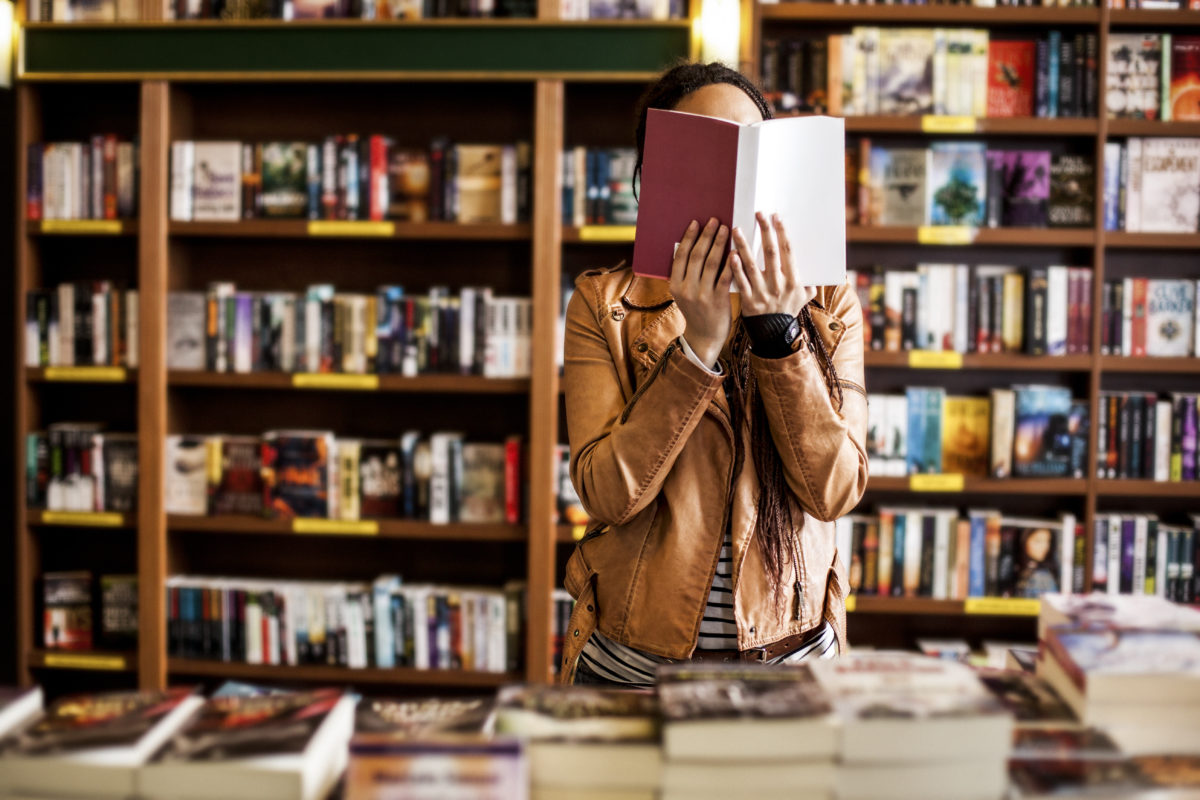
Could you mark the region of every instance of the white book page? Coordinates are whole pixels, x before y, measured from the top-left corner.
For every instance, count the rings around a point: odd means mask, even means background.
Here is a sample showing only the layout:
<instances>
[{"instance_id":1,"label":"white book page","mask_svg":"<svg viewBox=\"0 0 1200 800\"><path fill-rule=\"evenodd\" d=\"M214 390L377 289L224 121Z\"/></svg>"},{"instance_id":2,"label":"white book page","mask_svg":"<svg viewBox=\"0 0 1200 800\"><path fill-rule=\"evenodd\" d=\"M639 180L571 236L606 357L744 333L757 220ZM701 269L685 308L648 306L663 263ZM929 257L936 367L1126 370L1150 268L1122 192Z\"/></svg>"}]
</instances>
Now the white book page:
<instances>
[{"instance_id":1,"label":"white book page","mask_svg":"<svg viewBox=\"0 0 1200 800\"><path fill-rule=\"evenodd\" d=\"M755 139L756 163L753 200L748 223L743 223L738 215L742 209L740 188L735 207L735 224L741 225L749 238L759 264L762 258L762 242L753 215L756 211L779 214L783 221L803 285L841 285L846 279L844 143L844 121L839 118L814 116L774 120L756 124L743 131L743 139ZM744 182L741 171L743 147L739 146L739 188Z\"/></svg>"}]
</instances>

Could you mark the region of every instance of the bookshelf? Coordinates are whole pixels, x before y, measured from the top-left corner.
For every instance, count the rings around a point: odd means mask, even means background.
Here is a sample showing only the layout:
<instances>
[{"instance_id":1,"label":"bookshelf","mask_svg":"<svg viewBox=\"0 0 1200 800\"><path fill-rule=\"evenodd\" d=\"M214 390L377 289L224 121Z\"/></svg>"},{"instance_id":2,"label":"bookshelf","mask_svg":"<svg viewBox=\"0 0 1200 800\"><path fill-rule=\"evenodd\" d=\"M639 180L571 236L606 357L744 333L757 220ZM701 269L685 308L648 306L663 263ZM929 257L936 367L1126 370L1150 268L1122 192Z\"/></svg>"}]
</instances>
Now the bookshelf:
<instances>
[{"instance_id":1,"label":"bookshelf","mask_svg":"<svg viewBox=\"0 0 1200 800\"><path fill-rule=\"evenodd\" d=\"M531 378L502 380L440 375L298 385L295 375L168 372L164 367L165 293L230 279L249 289L293 288L328 279L330 258L339 259L338 285L360 290L394 280L413 286L487 284L533 296L536 332L556 329L563 275L613 265L631 253L632 230L563 226L558 155L565 146L629 146L632 107L646 81L677 56L697 53L695 18L668 22L562 22L553 0L542 0L538 19L362 23L165 23L154 20L157 3L146 2L146 22L114 25L31 25L23 31L22 80L17 88L19 154L28 143L110 130L141 143L138 218L113 224L27 222L19 202L15 279L19 338L26 290L65 280L115 278L140 290L140 368L121 375L19 368L16 378L17 496L24 498L24 435L50 422L79 418L78 393L87 391L86 417L139 434L140 508L116 520L48 518L17 503L18 672L22 681L85 673L124 659L114 678L151 688L197 678L419 686L430 690L550 679L551 590L559 584L575 531L554 522L553 447L566 438L552 335L535 334ZM422 428L469 417L471 429L491 436L521 431L529 447L526 522L519 526L439 526L410 521L382 521L373 529L297 531L290 524L253 518L202 518L167 515L163 502L163 440L168 433L259 433L271 427L319 427L352 434L399 433L388 417L398 414L428 417ZM170 574L206 571L288 578L360 577L377 564L399 562L412 577L487 582L516 577L528 582L528 635L521 675L249 665L167 658L163 583ZM313 228L307 221L175 222L167 214L170 142L180 139L319 137L338 130L399 131L419 144L435 134L472 137L485 117L488 140L533 142L533 219L524 225L364 224ZM1099 215L1091 230L850 227L850 264L945 260L1092 264L1095 269L1093 308L1098 308L1103 279L1149 264L1151 269L1199 277L1192 263L1200 236L1105 232ZM1200 28L1199 14L1087 8L849 5L798 2L764 5L743 1L742 69L754 75L763 30L844 29L854 24L982 26L1008 31L1049 25L1099 32L1102 53L1110 28ZM1100 390L1161 375L1163 388L1197 389L1200 360L1104 357L1084 356L965 355L954 364L907 354L867 352L868 386L876 392L919 381L970 391L1019 381L1064 380L1097 411ZM39 647L37 577L45 570L83 567L136 572L140 578L140 632L137 651L80 653L73 667ZM875 478L865 499L964 505L978 500L1015 509L1067 504L1078 513L1090 538L1095 513L1133 502L1183 504L1193 499L1192 485L1092 479L1039 481L969 479L951 488L915 487L909 478ZM1055 140L1094 150L1099 171L1108 137L1200 135L1200 124L1070 119L939 120L916 117L850 117L849 133L902 138L981 136L1023 141ZM1026 614L968 609L963 602L856 597L852 638L885 644L914 631L946 631L947 627L1033 638ZM283 255L287 275L260 266ZM20 157L15 181L19 199L27 177ZM229 425L230 408L254 410Z\"/></svg>"}]
</instances>

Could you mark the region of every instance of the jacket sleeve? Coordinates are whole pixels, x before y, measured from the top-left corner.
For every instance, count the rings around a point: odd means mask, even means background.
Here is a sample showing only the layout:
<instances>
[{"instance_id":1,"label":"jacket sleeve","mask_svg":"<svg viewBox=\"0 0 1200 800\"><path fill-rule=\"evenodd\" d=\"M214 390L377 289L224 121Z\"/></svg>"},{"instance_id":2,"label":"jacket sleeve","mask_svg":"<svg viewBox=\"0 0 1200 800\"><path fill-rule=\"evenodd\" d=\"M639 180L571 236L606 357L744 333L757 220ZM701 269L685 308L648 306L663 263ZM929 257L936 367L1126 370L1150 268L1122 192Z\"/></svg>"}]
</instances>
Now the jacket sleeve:
<instances>
[{"instance_id":1,"label":"jacket sleeve","mask_svg":"<svg viewBox=\"0 0 1200 800\"><path fill-rule=\"evenodd\" d=\"M593 520L610 525L623 525L653 501L682 448L720 387L723 380L686 357L676 339L665 348L640 386L627 398L603 326L607 320L591 300L586 283L581 283L569 302L566 319L564 377L567 425L571 454L571 477L582 504ZM664 314L679 314L674 305Z\"/></svg>"},{"instance_id":2,"label":"jacket sleeve","mask_svg":"<svg viewBox=\"0 0 1200 800\"><path fill-rule=\"evenodd\" d=\"M807 514L829 522L851 511L860 500L867 484L867 458L866 453L867 405L864 384L862 313L857 297L845 283L833 292L827 310L811 304L810 313L828 351L833 353L834 365L842 388L843 406L836 410L815 353L804 346L786 357L775 359L751 358L775 445L781 456L787 481Z\"/></svg>"}]
</instances>

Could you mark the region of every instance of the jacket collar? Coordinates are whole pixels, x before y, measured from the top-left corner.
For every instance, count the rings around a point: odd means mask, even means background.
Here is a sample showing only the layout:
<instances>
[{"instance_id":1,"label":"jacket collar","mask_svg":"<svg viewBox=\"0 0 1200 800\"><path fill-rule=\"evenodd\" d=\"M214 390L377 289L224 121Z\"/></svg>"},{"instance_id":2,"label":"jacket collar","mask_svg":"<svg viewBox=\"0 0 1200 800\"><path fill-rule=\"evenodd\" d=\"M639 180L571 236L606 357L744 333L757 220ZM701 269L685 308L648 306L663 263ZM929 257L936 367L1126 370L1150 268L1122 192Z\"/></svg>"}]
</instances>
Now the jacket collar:
<instances>
[{"instance_id":1,"label":"jacket collar","mask_svg":"<svg viewBox=\"0 0 1200 800\"><path fill-rule=\"evenodd\" d=\"M674 302L669 290L668 280L654 279L632 274L631 279L620 299L627 305L640 310L653 310L667 305Z\"/></svg>"}]
</instances>

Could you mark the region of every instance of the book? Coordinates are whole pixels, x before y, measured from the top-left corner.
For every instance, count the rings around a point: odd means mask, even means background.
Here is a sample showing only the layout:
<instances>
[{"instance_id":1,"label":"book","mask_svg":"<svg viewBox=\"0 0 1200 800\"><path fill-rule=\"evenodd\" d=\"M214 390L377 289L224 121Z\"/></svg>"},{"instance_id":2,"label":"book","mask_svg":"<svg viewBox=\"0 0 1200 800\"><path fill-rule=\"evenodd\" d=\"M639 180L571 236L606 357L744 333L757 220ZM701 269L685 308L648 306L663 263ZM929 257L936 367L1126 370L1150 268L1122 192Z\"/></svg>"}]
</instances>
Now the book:
<instances>
[{"instance_id":1,"label":"book","mask_svg":"<svg viewBox=\"0 0 1200 800\"><path fill-rule=\"evenodd\" d=\"M360 507L360 519L379 519L398 518L402 516L403 489L399 444L391 440L364 440L361 444L359 464Z\"/></svg>"},{"instance_id":2,"label":"book","mask_svg":"<svg viewBox=\"0 0 1200 800\"><path fill-rule=\"evenodd\" d=\"M99 617L99 640L105 647L115 649L131 649L135 646L138 629L138 579L136 575L126 575L106 574L99 577L100 610Z\"/></svg>"},{"instance_id":3,"label":"book","mask_svg":"<svg viewBox=\"0 0 1200 800\"><path fill-rule=\"evenodd\" d=\"M1027 150L1023 151L989 151L988 160L997 159L1002 163L999 173L1003 188L1000 225L1014 227L1045 227L1047 223L1047 211L1050 195L1050 153L1046 151Z\"/></svg>"},{"instance_id":4,"label":"book","mask_svg":"<svg viewBox=\"0 0 1200 800\"><path fill-rule=\"evenodd\" d=\"M1013 477L1067 477L1070 471L1071 443L1069 420L1071 405L1071 392L1068 388L1047 386L1018 386L1014 388L1015 404L1012 473Z\"/></svg>"},{"instance_id":5,"label":"book","mask_svg":"<svg viewBox=\"0 0 1200 800\"><path fill-rule=\"evenodd\" d=\"M43 645L46 649L59 650L91 650L94 643L94 631L92 607L93 577L89 571L71 571L67 572L47 572L42 575L43 595Z\"/></svg>"},{"instance_id":6,"label":"book","mask_svg":"<svg viewBox=\"0 0 1200 800\"><path fill-rule=\"evenodd\" d=\"M162 691L124 692L66 696L50 704L41 718L4 742L4 775L8 791L18 795L123 798L139 795L139 770L204 702L190 687Z\"/></svg>"},{"instance_id":7,"label":"book","mask_svg":"<svg viewBox=\"0 0 1200 800\"><path fill-rule=\"evenodd\" d=\"M336 495L329 490L336 485L336 460L332 456L334 436L326 432L298 431L267 431L262 438L262 460L263 510L269 517L286 519L297 517L336 518L336 505L332 500Z\"/></svg>"},{"instance_id":8,"label":"book","mask_svg":"<svg viewBox=\"0 0 1200 800\"><path fill-rule=\"evenodd\" d=\"M1036 43L1032 40L1007 40L991 39L988 44L987 87L987 117L1032 117L1034 113L1034 101L1036 74Z\"/></svg>"},{"instance_id":9,"label":"book","mask_svg":"<svg viewBox=\"0 0 1200 800\"><path fill-rule=\"evenodd\" d=\"M1054 521L1004 517L1000 520L1002 543L1008 538L1012 544L1012 584L1004 579L1005 570L1002 564L1000 592L1003 596L1026 597L1039 597L1043 594L1061 591L1060 524Z\"/></svg>"},{"instance_id":10,"label":"book","mask_svg":"<svg viewBox=\"0 0 1200 800\"><path fill-rule=\"evenodd\" d=\"M833 759L836 750L831 703L827 691L816 679L807 665L769 667L734 664L676 664L659 667L658 688L663 716L663 749L666 760L716 761L761 760L772 761Z\"/></svg>"},{"instance_id":11,"label":"book","mask_svg":"<svg viewBox=\"0 0 1200 800\"><path fill-rule=\"evenodd\" d=\"M1146 332L1145 355L1150 356L1185 357L1192 354L1193 325L1196 313L1195 281L1186 280L1148 279L1146 287Z\"/></svg>"},{"instance_id":12,"label":"book","mask_svg":"<svg viewBox=\"0 0 1200 800\"><path fill-rule=\"evenodd\" d=\"M422 149L394 147L390 149L388 164L388 176L389 196L386 216L391 219L418 222L427 221L430 217L431 168L428 153Z\"/></svg>"},{"instance_id":13,"label":"book","mask_svg":"<svg viewBox=\"0 0 1200 800\"><path fill-rule=\"evenodd\" d=\"M1051 157L1049 202L1047 210L1047 223L1049 227L1092 227L1095 210L1095 176L1093 160L1087 157L1071 154L1056 154Z\"/></svg>"},{"instance_id":14,"label":"book","mask_svg":"<svg viewBox=\"0 0 1200 800\"><path fill-rule=\"evenodd\" d=\"M1200 221L1200 140L1185 138L1163 138L1152 137L1142 140L1141 173L1141 224L1139 230L1143 232L1195 232Z\"/></svg>"},{"instance_id":15,"label":"book","mask_svg":"<svg viewBox=\"0 0 1200 800\"><path fill-rule=\"evenodd\" d=\"M845 281L844 125L841 119L822 117L779 118L744 126L731 121L653 108L648 113L633 263L634 273L649 277L668 278L675 247L693 219L703 225L713 216L727 226L741 228L761 264L761 246L755 212L778 213L792 242L805 242L806 256L800 265L800 280L807 285L839 285ZM695 170L697 162L709 165L705 170Z\"/></svg>"},{"instance_id":16,"label":"book","mask_svg":"<svg viewBox=\"0 0 1200 800\"><path fill-rule=\"evenodd\" d=\"M1189 35L1181 35L1173 34L1170 38L1169 65L1169 93L1166 107L1171 121L1193 121L1200 120L1200 37Z\"/></svg>"},{"instance_id":17,"label":"book","mask_svg":"<svg viewBox=\"0 0 1200 800\"><path fill-rule=\"evenodd\" d=\"M930 225L982 226L985 219L985 202L987 187L987 171L984 144L972 142L955 142L935 141L931 147L931 165L925 184Z\"/></svg>"},{"instance_id":18,"label":"book","mask_svg":"<svg viewBox=\"0 0 1200 800\"><path fill-rule=\"evenodd\" d=\"M872 224L912 226L924 225L926 221L925 184L928 157L926 149L874 148L870 152L870 177L873 198L871 214Z\"/></svg>"},{"instance_id":19,"label":"book","mask_svg":"<svg viewBox=\"0 0 1200 800\"><path fill-rule=\"evenodd\" d=\"M192 185L192 219L196 221L237 221L242 217L241 200L241 143L236 141L201 141L194 144L194 167L195 173Z\"/></svg>"},{"instance_id":20,"label":"book","mask_svg":"<svg viewBox=\"0 0 1200 800\"><path fill-rule=\"evenodd\" d=\"M169 292L167 299L167 338L166 347L167 369L172 370L205 370L205 342L206 300L203 292Z\"/></svg>"},{"instance_id":21,"label":"book","mask_svg":"<svg viewBox=\"0 0 1200 800\"><path fill-rule=\"evenodd\" d=\"M501 223L501 200L502 178L501 173L502 147L498 145L475 145L459 144L454 146L457 169L455 180L458 204L457 221L464 223Z\"/></svg>"},{"instance_id":22,"label":"book","mask_svg":"<svg viewBox=\"0 0 1200 800\"><path fill-rule=\"evenodd\" d=\"M883 114L916 115L933 113L933 73L934 39L933 30L917 28L881 28L879 38L878 113Z\"/></svg>"},{"instance_id":23,"label":"book","mask_svg":"<svg viewBox=\"0 0 1200 800\"><path fill-rule=\"evenodd\" d=\"M987 477L990 439L990 403L988 398L946 396L943 408L942 433L942 472L979 477Z\"/></svg>"},{"instance_id":24,"label":"book","mask_svg":"<svg viewBox=\"0 0 1200 800\"><path fill-rule=\"evenodd\" d=\"M410 800L438 800L442 798L469 797L473 800L526 800L530 797L528 766L522 741L508 737L491 739L476 736L456 737L444 736L421 740L376 733L357 735L352 739L344 792L344 800L391 800L395 798Z\"/></svg>"},{"instance_id":25,"label":"book","mask_svg":"<svg viewBox=\"0 0 1200 800\"><path fill-rule=\"evenodd\" d=\"M462 484L458 515L458 521L466 523L501 523L505 521L505 448L503 444L465 443L461 446Z\"/></svg>"},{"instance_id":26,"label":"book","mask_svg":"<svg viewBox=\"0 0 1200 800\"><path fill-rule=\"evenodd\" d=\"M205 515L207 510L206 444L203 437L168 435L165 446L167 475L166 486L165 510L167 514Z\"/></svg>"},{"instance_id":27,"label":"book","mask_svg":"<svg viewBox=\"0 0 1200 800\"><path fill-rule=\"evenodd\" d=\"M1113 33L1108 38L1106 91L1105 95L1108 118L1161 119L1159 105L1162 58L1162 39L1160 34Z\"/></svg>"},{"instance_id":28,"label":"book","mask_svg":"<svg viewBox=\"0 0 1200 800\"><path fill-rule=\"evenodd\" d=\"M300 142L266 142L261 145L261 197L262 215L269 218L306 217L308 208L307 163L307 144Z\"/></svg>"},{"instance_id":29,"label":"book","mask_svg":"<svg viewBox=\"0 0 1200 800\"><path fill-rule=\"evenodd\" d=\"M141 772L139 789L144 795L173 800L288 798L319 800L326 798L346 766L346 747L353 732L356 698L335 689L210 699Z\"/></svg>"},{"instance_id":30,"label":"book","mask_svg":"<svg viewBox=\"0 0 1200 800\"><path fill-rule=\"evenodd\" d=\"M1084 760L1089 761L1118 760L1123 758L1119 747L1103 730L1093 727L1084 727L1073 721L1074 717L1049 686L1035 677L1026 673L1026 677L1051 695L1045 707L1051 715L1065 714L1060 723L1034 724L1019 724L1015 732L1011 760L1015 762Z\"/></svg>"},{"instance_id":31,"label":"book","mask_svg":"<svg viewBox=\"0 0 1200 800\"><path fill-rule=\"evenodd\" d=\"M977 673L980 681L987 690L1013 713L1018 737L1026 730L1061 730L1065 728L1078 727L1078 721L1073 712L1047 682L1033 674L1022 670L994 669L979 669Z\"/></svg>"},{"instance_id":32,"label":"book","mask_svg":"<svg viewBox=\"0 0 1200 800\"><path fill-rule=\"evenodd\" d=\"M1086 595L1048 594L1042 596L1038 624L1038 638L1043 640L1051 627L1097 628L1101 629L1145 626L1150 628L1188 630L1200 632L1200 611L1170 602L1162 597L1130 595L1104 594L1094 592Z\"/></svg>"},{"instance_id":33,"label":"book","mask_svg":"<svg viewBox=\"0 0 1200 800\"><path fill-rule=\"evenodd\" d=\"M659 702L653 693L580 686L512 686L501 689L497 696L495 729L498 734L518 735L524 738L557 738L575 740L634 740L657 736L659 731Z\"/></svg>"},{"instance_id":34,"label":"book","mask_svg":"<svg viewBox=\"0 0 1200 800\"><path fill-rule=\"evenodd\" d=\"M207 438L208 512L209 516L238 515L261 516L263 507L262 442L258 437L242 436L213 436Z\"/></svg>"},{"instance_id":35,"label":"book","mask_svg":"<svg viewBox=\"0 0 1200 800\"><path fill-rule=\"evenodd\" d=\"M385 733L395 736L406 736L418 739L435 737L447 734L489 734L494 730L496 701L494 697L432 697L411 699L365 698L359 702L356 713L355 733Z\"/></svg>"}]
</instances>

